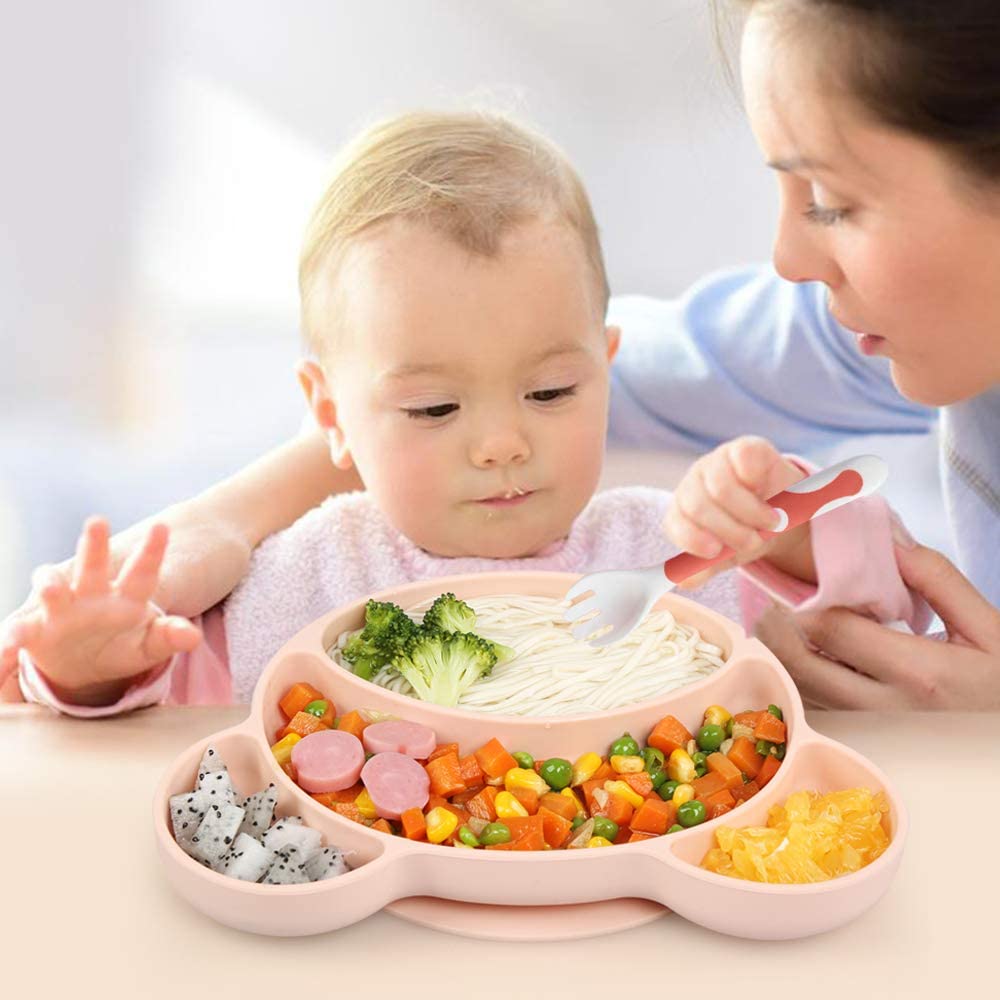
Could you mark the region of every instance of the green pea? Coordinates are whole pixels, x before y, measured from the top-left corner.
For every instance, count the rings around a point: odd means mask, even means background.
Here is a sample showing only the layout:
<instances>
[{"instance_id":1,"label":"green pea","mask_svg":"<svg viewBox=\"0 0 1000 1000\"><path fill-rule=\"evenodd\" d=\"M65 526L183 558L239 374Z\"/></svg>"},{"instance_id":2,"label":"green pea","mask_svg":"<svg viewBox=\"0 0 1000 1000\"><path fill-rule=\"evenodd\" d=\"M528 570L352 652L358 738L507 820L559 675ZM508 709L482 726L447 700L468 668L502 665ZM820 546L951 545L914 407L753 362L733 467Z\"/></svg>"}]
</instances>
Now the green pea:
<instances>
[{"instance_id":1,"label":"green pea","mask_svg":"<svg viewBox=\"0 0 1000 1000\"><path fill-rule=\"evenodd\" d=\"M571 823L571 830L576 830L586 821L586 817L581 813L575 816Z\"/></svg>"},{"instance_id":2,"label":"green pea","mask_svg":"<svg viewBox=\"0 0 1000 1000\"><path fill-rule=\"evenodd\" d=\"M657 768L654 770L649 772L653 788L657 791L667 780L667 773L661 768Z\"/></svg>"},{"instance_id":3,"label":"green pea","mask_svg":"<svg viewBox=\"0 0 1000 1000\"><path fill-rule=\"evenodd\" d=\"M777 760L782 761L785 757L786 751L786 747L784 743L780 744L776 744L772 746L771 753Z\"/></svg>"},{"instance_id":4,"label":"green pea","mask_svg":"<svg viewBox=\"0 0 1000 1000\"><path fill-rule=\"evenodd\" d=\"M653 747L647 747L642 750L642 755L646 771L651 774L658 769L662 769L665 763L665 756L663 752Z\"/></svg>"},{"instance_id":5,"label":"green pea","mask_svg":"<svg viewBox=\"0 0 1000 1000\"><path fill-rule=\"evenodd\" d=\"M721 726L714 724L707 724L699 730L696 737L698 745L702 751L709 752L717 752L725 738L725 730Z\"/></svg>"},{"instance_id":6,"label":"green pea","mask_svg":"<svg viewBox=\"0 0 1000 1000\"><path fill-rule=\"evenodd\" d=\"M559 791L569 786L572 779L572 765L568 760L560 758L549 758L542 765L540 775L552 789Z\"/></svg>"},{"instance_id":7,"label":"green pea","mask_svg":"<svg viewBox=\"0 0 1000 1000\"><path fill-rule=\"evenodd\" d=\"M594 826L593 835L603 837L613 842L619 831L619 827L617 823L605 817L598 816L594 818Z\"/></svg>"},{"instance_id":8,"label":"green pea","mask_svg":"<svg viewBox=\"0 0 1000 1000\"><path fill-rule=\"evenodd\" d=\"M529 753L522 751L517 751L511 754L520 768L527 769L533 769L534 765L534 759Z\"/></svg>"},{"instance_id":9,"label":"green pea","mask_svg":"<svg viewBox=\"0 0 1000 1000\"><path fill-rule=\"evenodd\" d=\"M780 707L773 704L768 706L767 711L778 719L778 720L783 721L783 713Z\"/></svg>"},{"instance_id":10,"label":"green pea","mask_svg":"<svg viewBox=\"0 0 1000 1000\"><path fill-rule=\"evenodd\" d=\"M462 843L474 848L480 846L480 842L478 839L468 827L463 825L460 829L458 836Z\"/></svg>"},{"instance_id":11,"label":"green pea","mask_svg":"<svg viewBox=\"0 0 1000 1000\"><path fill-rule=\"evenodd\" d=\"M769 742L765 740L758 740L755 747L757 754L764 756L768 756L773 745Z\"/></svg>"},{"instance_id":12,"label":"green pea","mask_svg":"<svg viewBox=\"0 0 1000 1000\"><path fill-rule=\"evenodd\" d=\"M489 824L484 828L479 837L480 843L484 845L491 845L507 843L511 840L510 830L505 824L497 822Z\"/></svg>"},{"instance_id":13,"label":"green pea","mask_svg":"<svg viewBox=\"0 0 1000 1000\"><path fill-rule=\"evenodd\" d=\"M639 754L639 747L637 741L626 731L622 737L614 741L611 745L609 752L610 756L633 756Z\"/></svg>"},{"instance_id":14,"label":"green pea","mask_svg":"<svg viewBox=\"0 0 1000 1000\"><path fill-rule=\"evenodd\" d=\"M328 702L325 700L315 700L306 705L303 711L320 719L326 712L328 708Z\"/></svg>"},{"instance_id":15,"label":"green pea","mask_svg":"<svg viewBox=\"0 0 1000 1000\"><path fill-rule=\"evenodd\" d=\"M726 723L725 728L725 732L726 738L731 738L733 731L733 720L731 717Z\"/></svg>"},{"instance_id":16,"label":"green pea","mask_svg":"<svg viewBox=\"0 0 1000 1000\"><path fill-rule=\"evenodd\" d=\"M695 799L682 804L678 809L677 816L679 824L683 827L692 827L700 824L706 820L706 811L703 803Z\"/></svg>"},{"instance_id":17,"label":"green pea","mask_svg":"<svg viewBox=\"0 0 1000 1000\"><path fill-rule=\"evenodd\" d=\"M684 830L684 827L676 823L670 827L667 831L668 834L673 833Z\"/></svg>"},{"instance_id":18,"label":"green pea","mask_svg":"<svg viewBox=\"0 0 1000 1000\"><path fill-rule=\"evenodd\" d=\"M663 800L667 801L671 800L675 791L679 784L679 782L672 780L668 780L662 784L658 790L658 793Z\"/></svg>"}]
</instances>

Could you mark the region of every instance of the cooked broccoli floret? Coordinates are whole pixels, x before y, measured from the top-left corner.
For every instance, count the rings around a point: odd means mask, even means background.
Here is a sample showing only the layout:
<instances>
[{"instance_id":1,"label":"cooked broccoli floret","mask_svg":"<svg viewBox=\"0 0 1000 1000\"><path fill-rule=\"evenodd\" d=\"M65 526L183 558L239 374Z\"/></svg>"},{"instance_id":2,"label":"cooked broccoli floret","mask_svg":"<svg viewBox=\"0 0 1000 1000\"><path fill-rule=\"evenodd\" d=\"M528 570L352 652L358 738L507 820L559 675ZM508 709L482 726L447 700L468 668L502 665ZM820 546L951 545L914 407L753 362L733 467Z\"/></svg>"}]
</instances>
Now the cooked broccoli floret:
<instances>
[{"instance_id":1,"label":"cooked broccoli floret","mask_svg":"<svg viewBox=\"0 0 1000 1000\"><path fill-rule=\"evenodd\" d=\"M492 643L470 633L439 630L422 626L418 632L407 640L402 649L392 660L392 667L408 681L418 698L441 705L454 706L466 690L481 677L488 675L497 661L497 656Z\"/></svg>"},{"instance_id":2,"label":"cooked broccoli floret","mask_svg":"<svg viewBox=\"0 0 1000 1000\"><path fill-rule=\"evenodd\" d=\"M437 598L425 614L423 620L423 626L429 629L438 629L443 631L468 633L473 631L476 621L476 614L468 604L458 598L452 593L444 593Z\"/></svg>"},{"instance_id":3,"label":"cooked broccoli floret","mask_svg":"<svg viewBox=\"0 0 1000 1000\"><path fill-rule=\"evenodd\" d=\"M344 659L351 663L354 674L368 680L401 650L407 640L417 632L417 626L397 604L369 600L366 606L365 614L366 624L362 631L348 640L343 650Z\"/></svg>"}]
</instances>

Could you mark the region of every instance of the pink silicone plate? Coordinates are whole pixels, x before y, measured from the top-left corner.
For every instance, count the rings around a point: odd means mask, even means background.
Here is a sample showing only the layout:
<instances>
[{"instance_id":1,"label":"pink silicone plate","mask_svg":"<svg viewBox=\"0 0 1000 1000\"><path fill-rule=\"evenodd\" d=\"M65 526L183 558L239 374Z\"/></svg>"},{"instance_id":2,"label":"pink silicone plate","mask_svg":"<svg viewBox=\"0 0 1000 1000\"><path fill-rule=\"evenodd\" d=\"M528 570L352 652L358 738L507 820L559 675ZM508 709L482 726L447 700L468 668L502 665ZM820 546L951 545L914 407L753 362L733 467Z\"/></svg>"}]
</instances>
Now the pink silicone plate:
<instances>
[{"instance_id":1,"label":"pink silicone plate","mask_svg":"<svg viewBox=\"0 0 1000 1000\"><path fill-rule=\"evenodd\" d=\"M764 646L726 618L673 593L657 602L725 651L726 665L712 676L658 698L597 715L528 718L482 714L432 705L373 686L333 663L325 653L343 630L361 627L365 600L332 611L295 635L269 663L255 689L250 715L243 723L196 743L173 762L159 785L154 802L154 822L160 854L174 888L195 907L227 926L258 933L286 936L324 933L356 922L397 901L416 896L519 908L630 900L649 920L658 912L642 900L661 904L704 927L745 938L777 939L804 937L845 924L875 903L886 890L900 862L907 826L905 808L881 771L857 753L814 732L807 726L797 689L779 662ZM788 728L788 751L783 765L764 790L723 817L694 828L650 840L593 850L532 852L464 851L379 833L332 812L295 785L274 761L268 745L283 721L277 703L293 682L306 681L333 699L341 711L370 708L431 726L441 742L458 742L465 753L495 736L509 748L524 748L537 757L559 756L574 759L584 752L602 749L625 730L643 736L668 712L693 728L711 703L734 708L781 704ZM169 826L169 797L194 787L198 764L208 743L216 746L229 768L235 787L245 795L273 781L278 791L277 815L297 814L323 834L325 842L353 851L351 872L331 880L303 885L268 886L238 881L203 868L176 845ZM717 875L698 867L719 825L763 825L770 807L801 788L824 792L863 785L884 791L889 801L891 845L879 859L855 874L813 885L766 885ZM408 607L450 590L465 600L488 594L521 593L561 598L577 576L551 573L505 573L441 578L397 588L377 596ZM582 934L601 929L601 920L582 920ZM632 910L621 917L624 927L644 920ZM483 936L506 937L496 928Z\"/></svg>"}]
</instances>

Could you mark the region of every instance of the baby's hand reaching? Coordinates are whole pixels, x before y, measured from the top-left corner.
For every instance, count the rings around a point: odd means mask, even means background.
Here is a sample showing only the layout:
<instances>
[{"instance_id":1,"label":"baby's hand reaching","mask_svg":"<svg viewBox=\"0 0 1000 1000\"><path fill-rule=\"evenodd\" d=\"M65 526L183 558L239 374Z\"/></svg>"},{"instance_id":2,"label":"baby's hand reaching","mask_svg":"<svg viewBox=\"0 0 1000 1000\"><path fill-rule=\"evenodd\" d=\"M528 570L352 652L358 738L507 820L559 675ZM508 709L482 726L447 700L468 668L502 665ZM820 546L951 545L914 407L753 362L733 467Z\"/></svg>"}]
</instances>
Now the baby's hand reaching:
<instances>
[{"instance_id":1,"label":"baby's hand reaching","mask_svg":"<svg viewBox=\"0 0 1000 1000\"><path fill-rule=\"evenodd\" d=\"M200 631L185 618L164 615L151 603L170 533L164 524L153 525L142 545L126 560L116 578L111 578L108 523L96 517L86 523L78 544L72 579L55 569L46 570L37 582L39 607L28 613L9 619L0 635L0 687L16 667L18 650L25 649L61 700L93 704L117 701L133 679L170 659L175 653L191 651L201 639Z\"/></svg>"},{"instance_id":2,"label":"baby's hand reaching","mask_svg":"<svg viewBox=\"0 0 1000 1000\"><path fill-rule=\"evenodd\" d=\"M805 477L805 473L785 458L765 439L747 436L725 443L696 461L678 486L664 520L664 529L669 539L681 549L706 558L716 557L725 545L735 552L732 558L686 581L682 586L689 588L698 586L711 576L733 566L765 557L783 570L808 581L815 582L815 568L812 557L809 525L805 524L770 539L763 538L759 532L774 529L781 517L764 501Z\"/></svg>"}]
</instances>

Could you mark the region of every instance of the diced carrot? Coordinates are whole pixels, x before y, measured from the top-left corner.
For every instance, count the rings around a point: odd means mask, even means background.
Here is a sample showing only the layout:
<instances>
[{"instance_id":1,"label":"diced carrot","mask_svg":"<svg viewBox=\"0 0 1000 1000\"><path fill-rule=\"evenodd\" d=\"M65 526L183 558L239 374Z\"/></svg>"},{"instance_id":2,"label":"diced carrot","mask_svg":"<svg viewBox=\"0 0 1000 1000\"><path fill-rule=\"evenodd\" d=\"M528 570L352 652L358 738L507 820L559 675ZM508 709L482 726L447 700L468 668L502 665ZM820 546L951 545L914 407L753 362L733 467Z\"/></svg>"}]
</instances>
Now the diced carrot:
<instances>
[{"instance_id":1,"label":"diced carrot","mask_svg":"<svg viewBox=\"0 0 1000 1000\"><path fill-rule=\"evenodd\" d=\"M759 711L749 711L736 714L733 718L733 723L749 727L755 729L759 721L761 715L766 713L760 709Z\"/></svg>"},{"instance_id":2,"label":"diced carrot","mask_svg":"<svg viewBox=\"0 0 1000 1000\"><path fill-rule=\"evenodd\" d=\"M448 808L451 804L447 799L435 794L430 794L428 801L425 807L425 811L428 812L436 808Z\"/></svg>"},{"instance_id":3,"label":"diced carrot","mask_svg":"<svg viewBox=\"0 0 1000 1000\"><path fill-rule=\"evenodd\" d=\"M360 739L368 724L360 715L357 711L352 710L340 717L337 728L341 731L348 732Z\"/></svg>"},{"instance_id":4,"label":"diced carrot","mask_svg":"<svg viewBox=\"0 0 1000 1000\"><path fill-rule=\"evenodd\" d=\"M749 799L759 791L760 787L757 780L753 780L730 790L737 804Z\"/></svg>"},{"instance_id":5,"label":"diced carrot","mask_svg":"<svg viewBox=\"0 0 1000 1000\"><path fill-rule=\"evenodd\" d=\"M610 792L607 801L603 806L596 805L592 812L592 816L603 816L615 822L621 827L629 824L633 813L633 806L622 797Z\"/></svg>"},{"instance_id":6,"label":"diced carrot","mask_svg":"<svg viewBox=\"0 0 1000 1000\"><path fill-rule=\"evenodd\" d=\"M389 822L385 818L380 818L372 824L371 829L376 830L391 835L393 834L393 830Z\"/></svg>"},{"instance_id":7,"label":"diced carrot","mask_svg":"<svg viewBox=\"0 0 1000 1000\"><path fill-rule=\"evenodd\" d=\"M307 712L301 711L295 715L281 732L280 739L291 733L295 733L302 737L331 728L319 718Z\"/></svg>"},{"instance_id":8,"label":"diced carrot","mask_svg":"<svg viewBox=\"0 0 1000 1000\"><path fill-rule=\"evenodd\" d=\"M575 818L578 810L576 804L569 798L556 792L549 792L542 795L539 801L539 806L540 810L544 808L571 821Z\"/></svg>"},{"instance_id":9,"label":"diced carrot","mask_svg":"<svg viewBox=\"0 0 1000 1000\"><path fill-rule=\"evenodd\" d=\"M595 802L593 796L593 792L599 788L603 788L604 779L598 779L594 778L584 782L581 787L584 795L584 799L588 815L593 816L594 814Z\"/></svg>"},{"instance_id":10,"label":"diced carrot","mask_svg":"<svg viewBox=\"0 0 1000 1000\"><path fill-rule=\"evenodd\" d=\"M722 753L712 753L706 758L706 763L709 773L719 773L725 781L726 787L733 789L743 784L741 769L732 761Z\"/></svg>"},{"instance_id":11,"label":"diced carrot","mask_svg":"<svg viewBox=\"0 0 1000 1000\"><path fill-rule=\"evenodd\" d=\"M438 744L428 758L428 762L453 751L457 758L459 750L459 743L447 743L445 744Z\"/></svg>"},{"instance_id":12,"label":"diced carrot","mask_svg":"<svg viewBox=\"0 0 1000 1000\"><path fill-rule=\"evenodd\" d=\"M524 807L530 815L535 815L539 809L539 796L537 792L532 789L514 788L511 793Z\"/></svg>"},{"instance_id":13,"label":"diced carrot","mask_svg":"<svg viewBox=\"0 0 1000 1000\"><path fill-rule=\"evenodd\" d=\"M496 821L497 817L495 806L495 800L499 791L491 786L486 786L465 804L471 815L490 822Z\"/></svg>"},{"instance_id":14,"label":"diced carrot","mask_svg":"<svg viewBox=\"0 0 1000 1000\"><path fill-rule=\"evenodd\" d=\"M451 796L451 802L455 805L463 807L481 791L482 786L472 788Z\"/></svg>"},{"instance_id":15,"label":"diced carrot","mask_svg":"<svg viewBox=\"0 0 1000 1000\"><path fill-rule=\"evenodd\" d=\"M719 771L710 771L703 776L697 778L691 783L695 793L695 797L705 802L709 796L719 791L727 788L727 781Z\"/></svg>"},{"instance_id":16,"label":"diced carrot","mask_svg":"<svg viewBox=\"0 0 1000 1000\"><path fill-rule=\"evenodd\" d=\"M293 782L297 783L297 770L294 764L290 759L281 765L282 770L290 777Z\"/></svg>"},{"instance_id":17,"label":"diced carrot","mask_svg":"<svg viewBox=\"0 0 1000 1000\"><path fill-rule=\"evenodd\" d=\"M422 840L426 838L426 823L424 815L420 809L415 807L402 812L400 821L402 828L403 834L407 839L416 840Z\"/></svg>"},{"instance_id":18,"label":"diced carrot","mask_svg":"<svg viewBox=\"0 0 1000 1000\"><path fill-rule=\"evenodd\" d=\"M364 790L365 786L359 782L349 788L339 791L316 794L312 797L331 809L334 803L354 802L359 794Z\"/></svg>"},{"instance_id":19,"label":"diced carrot","mask_svg":"<svg viewBox=\"0 0 1000 1000\"><path fill-rule=\"evenodd\" d=\"M488 778L502 778L510 769L518 766L516 761L499 740L495 737L473 754L481 768Z\"/></svg>"},{"instance_id":20,"label":"diced carrot","mask_svg":"<svg viewBox=\"0 0 1000 1000\"><path fill-rule=\"evenodd\" d=\"M640 772L622 774L617 776L622 780L640 795L647 798L653 790L652 780L648 772L642 771Z\"/></svg>"},{"instance_id":21,"label":"diced carrot","mask_svg":"<svg viewBox=\"0 0 1000 1000\"><path fill-rule=\"evenodd\" d=\"M658 798L652 799L647 799L632 817L630 826L632 831L636 831L659 835L665 833L674 822L677 814L677 808L673 802L664 801Z\"/></svg>"},{"instance_id":22,"label":"diced carrot","mask_svg":"<svg viewBox=\"0 0 1000 1000\"><path fill-rule=\"evenodd\" d=\"M765 740L772 743L784 743L786 739L786 727L785 723L769 712L763 712L754 730L754 738L758 740Z\"/></svg>"},{"instance_id":23,"label":"diced carrot","mask_svg":"<svg viewBox=\"0 0 1000 1000\"><path fill-rule=\"evenodd\" d=\"M525 817L510 817L503 821L510 831L511 835L511 840L515 845L514 850L543 850L545 846L544 829L544 821L542 817L536 815Z\"/></svg>"},{"instance_id":24,"label":"diced carrot","mask_svg":"<svg viewBox=\"0 0 1000 1000\"><path fill-rule=\"evenodd\" d=\"M725 805L728 809L732 809L736 803L733 794L727 789L723 789L713 794L706 797L703 801L708 811L718 805Z\"/></svg>"},{"instance_id":25,"label":"diced carrot","mask_svg":"<svg viewBox=\"0 0 1000 1000\"><path fill-rule=\"evenodd\" d=\"M479 786L485 783L485 776L474 754L469 754L459 759L460 770L462 779L468 789Z\"/></svg>"},{"instance_id":26,"label":"diced carrot","mask_svg":"<svg viewBox=\"0 0 1000 1000\"><path fill-rule=\"evenodd\" d=\"M449 750L441 756L430 759L424 767L430 779L430 793L447 798L466 789L466 785L462 779L461 770L457 754L454 750Z\"/></svg>"},{"instance_id":27,"label":"diced carrot","mask_svg":"<svg viewBox=\"0 0 1000 1000\"><path fill-rule=\"evenodd\" d=\"M763 763L764 759L761 755L757 754L754 742L744 736L735 740L727 756L734 765L751 779L756 777Z\"/></svg>"},{"instance_id":28,"label":"diced carrot","mask_svg":"<svg viewBox=\"0 0 1000 1000\"><path fill-rule=\"evenodd\" d=\"M669 757L673 750L686 747L689 741L693 738L691 733L673 716L669 715L659 721L651 732L647 740L647 744L659 750Z\"/></svg>"},{"instance_id":29,"label":"diced carrot","mask_svg":"<svg viewBox=\"0 0 1000 1000\"><path fill-rule=\"evenodd\" d=\"M284 714L286 719L290 720L308 704L314 701L323 699L324 695L309 684L303 682L299 682L292 685L279 702L279 707Z\"/></svg>"},{"instance_id":30,"label":"diced carrot","mask_svg":"<svg viewBox=\"0 0 1000 1000\"><path fill-rule=\"evenodd\" d=\"M598 780L602 783L607 780L616 780L619 776L613 769L608 761L602 761L602 763L595 772L591 780Z\"/></svg>"},{"instance_id":31,"label":"diced carrot","mask_svg":"<svg viewBox=\"0 0 1000 1000\"><path fill-rule=\"evenodd\" d=\"M639 831L631 831L628 842L632 843L655 838L658 835Z\"/></svg>"},{"instance_id":32,"label":"diced carrot","mask_svg":"<svg viewBox=\"0 0 1000 1000\"><path fill-rule=\"evenodd\" d=\"M706 815L706 820L712 820L732 810L733 806L728 805L724 803L717 803L712 806L707 808Z\"/></svg>"},{"instance_id":33,"label":"diced carrot","mask_svg":"<svg viewBox=\"0 0 1000 1000\"><path fill-rule=\"evenodd\" d=\"M536 759L533 763L533 768L536 774L540 774L542 768L545 762L544 760L540 759Z\"/></svg>"},{"instance_id":34,"label":"diced carrot","mask_svg":"<svg viewBox=\"0 0 1000 1000\"><path fill-rule=\"evenodd\" d=\"M758 786L762 789L771 780L781 765L781 762L775 757L768 755L764 760L755 779Z\"/></svg>"},{"instance_id":35,"label":"diced carrot","mask_svg":"<svg viewBox=\"0 0 1000 1000\"><path fill-rule=\"evenodd\" d=\"M353 803L344 803L334 802L331 807L334 811L343 816L358 823L365 824L365 818L358 807Z\"/></svg>"},{"instance_id":36,"label":"diced carrot","mask_svg":"<svg viewBox=\"0 0 1000 1000\"><path fill-rule=\"evenodd\" d=\"M621 826L612 842L615 845L627 843L629 841L632 830L626 826Z\"/></svg>"},{"instance_id":37,"label":"diced carrot","mask_svg":"<svg viewBox=\"0 0 1000 1000\"><path fill-rule=\"evenodd\" d=\"M571 820L545 807L539 807L538 814L543 820L543 835L546 844L555 849L561 847L565 841L571 828ZM566 801L564 797L558 796Z\"/></svg>"}]
</instances>

